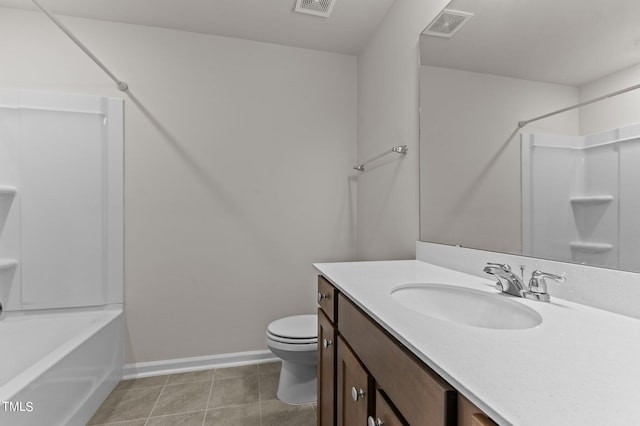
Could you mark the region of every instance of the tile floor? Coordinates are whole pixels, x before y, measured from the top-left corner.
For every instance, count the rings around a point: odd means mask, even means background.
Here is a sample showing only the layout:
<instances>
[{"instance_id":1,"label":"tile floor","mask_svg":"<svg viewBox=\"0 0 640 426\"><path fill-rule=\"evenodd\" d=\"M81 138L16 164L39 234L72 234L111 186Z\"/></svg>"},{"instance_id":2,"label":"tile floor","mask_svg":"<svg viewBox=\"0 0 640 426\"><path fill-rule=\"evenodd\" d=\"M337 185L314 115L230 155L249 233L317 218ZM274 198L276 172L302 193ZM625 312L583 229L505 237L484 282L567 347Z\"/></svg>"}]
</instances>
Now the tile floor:
<instances>
[{"instance_id":1,"label":"tile floor","mask_svg":"<svg viewBox=\"0 0 640 426\"><path fill-rule=\"evenodd\" d=\"M121 381L87 425L132 426L314 426L316 422L316 404L294 406L281 403L276 396L280 367L280 362L159 376Z\"/></svg>"}]
</instances>

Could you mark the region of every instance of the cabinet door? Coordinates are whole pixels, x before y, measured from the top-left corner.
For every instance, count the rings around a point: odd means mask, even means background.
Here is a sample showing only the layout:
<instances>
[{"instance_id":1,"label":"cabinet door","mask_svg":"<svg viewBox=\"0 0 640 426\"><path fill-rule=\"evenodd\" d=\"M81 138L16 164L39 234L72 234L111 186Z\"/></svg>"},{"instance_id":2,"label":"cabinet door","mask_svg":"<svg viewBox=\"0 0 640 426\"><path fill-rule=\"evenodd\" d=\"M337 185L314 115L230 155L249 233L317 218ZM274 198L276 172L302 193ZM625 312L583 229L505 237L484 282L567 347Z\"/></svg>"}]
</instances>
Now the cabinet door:
<instances>
[{"instance_id":1,"label":"cabinet door","mask_svg":"<svg viewBox=\"0 0 640 426\"><path fill-rule=\"evenodd\" d=\"M335 328L321 309L318 309L318 412L318 426L335 426L335 401L336 393L335 382L336 360L336 333Z\"/></svg>"},{"instance_id":2,"label":"cabinet door","mask_svg":"<svg viewBox=\"0 0 640 426\"><path fill-rule=\"evenodd\" d=\"M342 338L338 336L337 368L338 372L337 413L337 426L363 426L367 425L367 418L369 414L371 404L369 404L371 384L372 380L363 367Z\"/></svg>"},{"instance_id":3,"label":"cabinet door","mask_svg":"<svg viewBox=\"0 0 640 426\"><path fill-rule=\"evenodd\" d=\"M368 418L368 426L408 426L408 424L403 420L380 390L376 390L375 407L375 415Z\"/></svg>"}]
</instances>

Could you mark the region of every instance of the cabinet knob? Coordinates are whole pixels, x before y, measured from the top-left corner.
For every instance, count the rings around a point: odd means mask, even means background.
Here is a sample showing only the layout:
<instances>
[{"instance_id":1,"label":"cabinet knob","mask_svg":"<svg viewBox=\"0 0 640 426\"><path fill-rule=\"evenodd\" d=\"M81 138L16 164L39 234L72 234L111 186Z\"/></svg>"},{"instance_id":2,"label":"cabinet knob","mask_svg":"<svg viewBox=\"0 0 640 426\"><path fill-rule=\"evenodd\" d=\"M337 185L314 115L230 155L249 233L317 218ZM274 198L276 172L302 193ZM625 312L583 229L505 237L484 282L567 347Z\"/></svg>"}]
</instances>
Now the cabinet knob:
<instances>
[{"instance_id":1,"label":"cabinet knob","mask_svg":"<svg viewBox=\"0 0 640 426\"><path fill-rule=\"evenodd\" d=\"M321 301L329 298L328 294L324 294L320 292L318 292L318 302L322 302Z\"/></svg>"},{"instance_id":2,"label":"cabinet knob","mask_svg":"<svg viewBox=\"0 0 640 426\"><path fill-rule=\"evenodd\" d=\"M372 416L369 416L367 421L367 425L370 426L383 426L384 424L384 422L379 418L378 417L376 421Z\"/></svg>"},{"instance_id":3,"label":"cabinet knob","mask_svg":"<svg viewBox=\"0 0 640 426\"><path fill-rule=\"evenodd\" d=\"M362 389L356 389L356 387L352 387L351 392L352 399L356 402L364 398L365 394L365 391Z\"/></svg>"},{"instance_id":4,"label":"cabinet knob","mask_svg":"<svg viewBox=\"0 0 640 426\"><path fill-rule=\"evenodd\" d=\"M325 338L323 341L322 345L324 349L326 349L330 346L333 345L333 342Z\"/></svg>"}]
</instances>

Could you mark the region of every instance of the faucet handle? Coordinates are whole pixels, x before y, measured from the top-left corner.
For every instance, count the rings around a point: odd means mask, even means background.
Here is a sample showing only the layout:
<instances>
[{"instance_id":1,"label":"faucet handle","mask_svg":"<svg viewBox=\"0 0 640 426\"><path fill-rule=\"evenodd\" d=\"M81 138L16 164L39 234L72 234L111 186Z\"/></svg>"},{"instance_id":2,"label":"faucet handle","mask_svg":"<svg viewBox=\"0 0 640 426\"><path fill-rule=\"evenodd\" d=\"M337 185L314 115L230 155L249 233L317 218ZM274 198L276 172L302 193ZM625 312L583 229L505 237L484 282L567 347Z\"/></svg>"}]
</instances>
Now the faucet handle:
<instances>
[{"instance_id":1,"label":"faucet handle","mask_svg":"<svg viewBox=\"0 0 640 426\"><path fill-rule=\"evenodd\" d=\"M559 283L564 283L566 280L566 273L561 276L544 272L539 270L535 270L532 274L531 278L529 282L529 292L534 296L536 300L549 301L549 296L547 293L547 287L546 278L551 279Z\"/></svg>"},{"instance_id":2,"label":"faucet handle","mask_svg":"<svg viewBox=\"0 0 640 426\"><path fill-rule=\"evenodd\" d=\"M489 262L488 264L487 262L487 266L492 266L497 267L501 269L506 272L511 272L511 268L510 265L506 264L496 263Z\"/></svg>"}]
</instances>

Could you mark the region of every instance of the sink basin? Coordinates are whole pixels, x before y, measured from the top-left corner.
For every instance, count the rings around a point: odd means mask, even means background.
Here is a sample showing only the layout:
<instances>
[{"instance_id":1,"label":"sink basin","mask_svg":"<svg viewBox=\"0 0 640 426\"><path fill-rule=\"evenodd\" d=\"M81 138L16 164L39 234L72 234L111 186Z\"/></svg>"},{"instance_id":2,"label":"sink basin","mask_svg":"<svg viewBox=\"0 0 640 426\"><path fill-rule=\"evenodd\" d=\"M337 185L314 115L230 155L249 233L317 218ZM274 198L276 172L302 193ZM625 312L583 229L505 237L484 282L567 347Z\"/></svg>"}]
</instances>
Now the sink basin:
<instances>
[{"instance_id":1,"label":"sink basin","mask_svg":"<svg viewBox=\"0 0 640 426\"><path fill-rule=\"evenodd\" d=\"M414 311L429 317L475 327L494 329L525 329L535 327L542 323L542 317L534 310L509 298L513 296L487 293L480 291L449 285L430 283L418 283L398 286L391 290L391 296L393 300Z\"/></svg>"}]
</instances>

